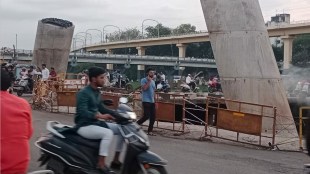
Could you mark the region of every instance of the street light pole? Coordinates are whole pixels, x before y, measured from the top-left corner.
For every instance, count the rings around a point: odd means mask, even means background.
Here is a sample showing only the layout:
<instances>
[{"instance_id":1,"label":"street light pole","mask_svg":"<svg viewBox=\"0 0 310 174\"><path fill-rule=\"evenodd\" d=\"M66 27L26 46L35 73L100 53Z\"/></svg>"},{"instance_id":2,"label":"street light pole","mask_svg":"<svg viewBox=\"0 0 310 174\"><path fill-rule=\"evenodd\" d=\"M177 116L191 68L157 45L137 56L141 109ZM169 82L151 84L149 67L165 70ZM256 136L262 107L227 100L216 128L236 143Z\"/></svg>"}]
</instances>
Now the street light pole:
<instances>
[{"instance_id":1,"label":"street light pole","mask_svg":"<svg viewBox=\"0 0 310 174\"><path fill-rule=\"evenodd\" d=\"M89 33L83 32L79 32L75 34L75 37L78 36L84 37L85 39L85 47L87 43L87 35L90 35L90 39L92 39L92 35ZM85 34L85 36L79 35L80 34Z\"/></svg>"},{"instance_id":2,"label":"street light pole","mask_svg":"<svg viewBox=\"0 0 310 174\"><path fill-rule=\"evenodd\" d=\"M85 33L88 34L88 30L89 32L91 30L100 32L101 36L101 44L103 40L103 32L101 30L95 29L87 29Z\"/></svg>"},{"instance_id":3,"label":"street light pole","mask_svg":"<svg viewBox=\"0 0 310 174\"><path fill-rule=\"evenodd\" d=\"M142 26L142 37L144 38L143 34L144 30L144 22L147 21L153 21L157 23L158 25L157 24L158 32L158 38L159 36L159 24L160 24L157 20L151 19L145 19L144 21L143 19Z\"/></svg>"},{"instance_id":4,"label":"street light pole","mask_svg":"<svg viewBox=\"0 0 310 174\"><path fill-rule=\"evenodd\" d=\"M121 30L118 26L112 25L106 25L103 27L103 31L102 32L104 37L104 32L106 27L113 27L118 29L119 31L119 39L120 41L121 34Z\"/></svg>"},{"instance_id":5,"label":"street light pole","mask_svg":"<svg viewBox=\"0 0 310 174\"><path fill-rule=\"evenodd\" d=\"M17 44L17 39L18 41L17 37L17 33L16 35L16 56L14 57L18 57L18 54L17 47L18 49Z\"/></svg>"}]
</instances>

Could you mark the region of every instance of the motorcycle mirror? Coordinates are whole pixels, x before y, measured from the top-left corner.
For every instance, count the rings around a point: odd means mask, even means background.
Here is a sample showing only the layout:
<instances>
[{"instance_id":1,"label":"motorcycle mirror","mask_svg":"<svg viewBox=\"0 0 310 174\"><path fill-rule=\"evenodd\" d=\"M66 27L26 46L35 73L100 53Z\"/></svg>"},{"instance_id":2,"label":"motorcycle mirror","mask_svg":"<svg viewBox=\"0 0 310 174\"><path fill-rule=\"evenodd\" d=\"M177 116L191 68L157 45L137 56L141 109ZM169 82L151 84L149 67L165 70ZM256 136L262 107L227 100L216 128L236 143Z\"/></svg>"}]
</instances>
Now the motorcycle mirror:
<instances>
[{"instance_id":1,"label":"motorcycle mirror","mask_svg":"<svg viewBox=\"0 0 310 174\"><path fill-rule=\"evenodd\" d=\"M128 99L124 97L121 97L119 100L119 102L124 104L128 102Z\"/></svg>"}]
</instances>

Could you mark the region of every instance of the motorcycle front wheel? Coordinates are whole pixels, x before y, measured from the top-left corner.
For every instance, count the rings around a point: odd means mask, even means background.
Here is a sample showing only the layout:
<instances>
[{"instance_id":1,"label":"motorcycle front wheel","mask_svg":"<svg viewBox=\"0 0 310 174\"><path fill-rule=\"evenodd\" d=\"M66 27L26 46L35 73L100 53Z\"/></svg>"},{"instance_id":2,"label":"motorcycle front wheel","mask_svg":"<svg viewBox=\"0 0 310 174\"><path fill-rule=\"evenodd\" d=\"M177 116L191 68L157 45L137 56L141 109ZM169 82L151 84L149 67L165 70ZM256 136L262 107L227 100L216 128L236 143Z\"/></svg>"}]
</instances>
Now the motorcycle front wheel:
<instances>
[{"instance_id":1,"label":"motorcycle front wheel","mask_svg":"<svg viewBox=\"0 0 310 174\"><path fill-rule=\"evenodd\" d=\"M146 168L147 174L168 174L166 170L163 166L155 166L151 165L147 170ZM141 171L137 174L143 174L143 171Z\"/></svg>"}]
</instances>

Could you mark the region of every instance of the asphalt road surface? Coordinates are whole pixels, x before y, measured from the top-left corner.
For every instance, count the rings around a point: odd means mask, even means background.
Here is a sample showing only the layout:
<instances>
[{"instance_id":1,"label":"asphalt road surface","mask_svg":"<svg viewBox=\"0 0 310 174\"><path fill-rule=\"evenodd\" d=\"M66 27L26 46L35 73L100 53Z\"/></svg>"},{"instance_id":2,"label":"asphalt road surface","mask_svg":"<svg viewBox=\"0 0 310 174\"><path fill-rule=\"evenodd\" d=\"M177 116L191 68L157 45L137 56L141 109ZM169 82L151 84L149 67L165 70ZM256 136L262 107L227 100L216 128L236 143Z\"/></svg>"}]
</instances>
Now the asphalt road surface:
<instances>
[{"instance_id":1,"label":"asphalt road surface","mask_svg":"<svg viewBox=\"0 0 310 174\"><path fill-rule=\"evenodd\" d=\"M190 140L181 140L166 138L159 136L154 137L150 137L152 151L158 154L168 161L167 169L169 174L251 174L284 174L282 173L296 174L307 173L303 168L303 163L310 163L310 158L303 153L259 150L231 145L208 142L202 142ZM48 112L33 111L33 117L34 133L31 142L31 159L29 171L39 170L37 160L39 157L39 151L33 144L36 139L43 133L46 133L46 122L50 120L56 120L62 123L73 125L73 115L46 113Z\"/></svg>"}]
</instances>

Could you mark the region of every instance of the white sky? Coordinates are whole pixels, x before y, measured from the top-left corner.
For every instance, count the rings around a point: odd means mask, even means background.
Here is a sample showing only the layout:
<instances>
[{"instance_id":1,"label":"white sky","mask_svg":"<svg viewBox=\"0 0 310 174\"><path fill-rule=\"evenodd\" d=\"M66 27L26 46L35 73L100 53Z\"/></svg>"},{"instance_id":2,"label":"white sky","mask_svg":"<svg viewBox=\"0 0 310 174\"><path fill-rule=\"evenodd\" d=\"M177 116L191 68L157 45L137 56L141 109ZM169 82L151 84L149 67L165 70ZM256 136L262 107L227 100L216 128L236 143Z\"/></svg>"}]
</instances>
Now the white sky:
<instances>
[{"instance_id":1,"label":"white sky","mask_svg":"<svg viewBox=\"0 0 310 174\"><path fill-rule=\"evenodd\" d=\"M140 30L142 21L148 18L156 19L165 26L174 27L184 23L189 23L196 26L198 30L206 30L203 14L199 0L0 0L0 47L12 47L15 42L15 35L18 34L18 49L33 49L37 24L38 20L45 18L52 17L68 20L74 23L75 27L75 32L84 31L87 29L94 28L102 30L102 27L106 25L114 25L118 26L122 29L136 27ZM265 21L270 20L270 17L278 13L291 13L291 21L310 20L310 0L259 0L261 5ZM156 25L156 23L148 21L145 25ZM114 28L109 28L112 33Z\"/></svg>"}]
</instances>

